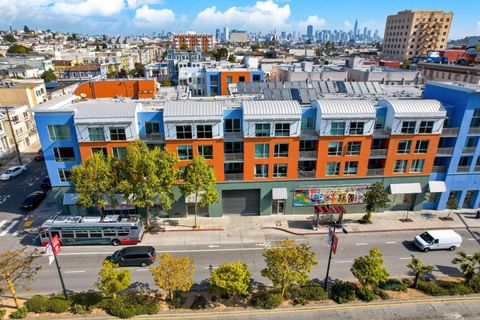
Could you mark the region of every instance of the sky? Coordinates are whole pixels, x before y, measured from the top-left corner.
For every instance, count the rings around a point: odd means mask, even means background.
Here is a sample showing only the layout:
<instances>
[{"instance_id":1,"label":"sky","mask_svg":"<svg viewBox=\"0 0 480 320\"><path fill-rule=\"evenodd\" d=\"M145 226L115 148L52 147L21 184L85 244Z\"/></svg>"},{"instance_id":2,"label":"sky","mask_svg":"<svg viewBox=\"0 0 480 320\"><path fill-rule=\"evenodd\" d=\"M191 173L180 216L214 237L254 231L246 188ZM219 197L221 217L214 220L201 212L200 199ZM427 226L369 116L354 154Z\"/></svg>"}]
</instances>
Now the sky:
<instances>
[{"instance_id":1,"label":"sky","mask_svg":"<svg viewBox=\"0 0 480 320\"><path fill-rule=\"evenodd\" d=\"M24 24L31 28L46 29L87 34L137 34L158 32L162 30L175 32L190 31L209 33L215 33L215 29L226 27L254 32L261 31L266 32L276 30L278 34L283 31L296 31L306 34L306 26L312 24L315 30L326 29L341 29L347 31L353 30L354 19L358 19L360 30L366 27L374 31L378 29L383 36L386 17L399 11L408 9L453 11L454 15L450 39L456 39L474 35L480 35L480 1L476 0L342 0L338 1L326 0L214 0L0 0L0 29L7 29L11 24L13 28L23 28Z\"/></svg>"}]
</instances>

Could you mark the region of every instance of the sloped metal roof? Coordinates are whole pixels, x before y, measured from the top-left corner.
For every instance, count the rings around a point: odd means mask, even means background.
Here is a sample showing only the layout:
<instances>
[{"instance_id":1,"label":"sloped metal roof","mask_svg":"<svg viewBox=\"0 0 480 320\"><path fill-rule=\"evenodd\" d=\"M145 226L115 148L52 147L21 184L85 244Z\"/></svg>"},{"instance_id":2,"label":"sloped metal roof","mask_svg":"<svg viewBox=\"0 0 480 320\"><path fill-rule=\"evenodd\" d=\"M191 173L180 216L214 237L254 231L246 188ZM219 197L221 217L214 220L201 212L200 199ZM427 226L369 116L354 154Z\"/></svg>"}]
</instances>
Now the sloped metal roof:
<instances>
[{"instance_id":1,"label":"sloped metal roof","mask_svg":"<svg viewBox=\"0 0 480 320\"><path fill-rule=\"evenodd\" d=\"M394 112L396 117L418 117L422 118L435 116L442 117L446 116L446 111L442 104L437 100L426 99L418 100L411 99L405 100L384 100L387 105L391 106Z\"/></svg>"},{"instance_id":2,"label":"sloped metal roof","mask_svg":"<svg viewBox=\"0 0 480 320\"><path fill-rule=\"evenodd\" d=\"M334 99L329 100L327 99L323 99L314 101L314 105L316 105L320 112L321 118L330 118L343 117L348 116L358 118L375 118L376 112L375 106L373 102L366 100L356 100Z\"/></svg>"},{"instance_id":3,"label":"sloped metal roof","mask_svg":"<svg viewBox=\"0 0 480 320\"><path fill-rule=\"evenodd\" d=\"M291 100L277 100L275 101L246 101L242 102L243 108L244 119L248 121L249 120L276 119L282 119L301 120L301 109L300 105L297 101Z\"/></svg>"},{"instance_id":4,"label":"sloped metal roof","mask_svg":"<svg viewBox=\"0 0 480 320\"><path fill-rule=\"evenodd\" d=\"M136 110L139 106L139 102L125 101L118 101L110 99L106 100L97 99L99 100L91 100L77 103L73 106L75 110L74 115L74 119L75 123L92 123L131 122L134 118Z\"/></svg>"},{"instance_id":5,"label":"sloped metal roof","mask_svg":"<svg viewBox=\"0 0 480 320\"><path fill-rule=\"evenodd\" d=\"M209 121L222 121L223 117L223 103L216 101L170 101L165 105L163 117L165 122L190 121L194 120Z\"/></svg>"}]
</instances>

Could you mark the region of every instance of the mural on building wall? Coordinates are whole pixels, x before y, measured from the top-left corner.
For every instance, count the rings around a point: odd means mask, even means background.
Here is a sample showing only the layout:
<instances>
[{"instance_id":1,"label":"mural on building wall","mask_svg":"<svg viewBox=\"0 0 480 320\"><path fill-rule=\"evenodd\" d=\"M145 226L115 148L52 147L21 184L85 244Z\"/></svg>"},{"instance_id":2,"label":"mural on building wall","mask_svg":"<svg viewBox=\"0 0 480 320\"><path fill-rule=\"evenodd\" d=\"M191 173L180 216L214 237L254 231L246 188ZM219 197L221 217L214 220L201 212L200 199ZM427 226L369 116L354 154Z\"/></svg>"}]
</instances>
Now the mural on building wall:
<instances>
[{"instance_id":1,"label":"mural on building wall","mask_svg":"<svg viewBox=\"0 0 480 320\"><path fill-rule=\"evenodd\" d=\"M299 189L295 190L294 197L294 206L303 206L324 205L329 204L333 205L350 204L359 204L363 203L368 186L351 186L349 187L342 187L320 188Z\"/></svg>"}]
</instances>

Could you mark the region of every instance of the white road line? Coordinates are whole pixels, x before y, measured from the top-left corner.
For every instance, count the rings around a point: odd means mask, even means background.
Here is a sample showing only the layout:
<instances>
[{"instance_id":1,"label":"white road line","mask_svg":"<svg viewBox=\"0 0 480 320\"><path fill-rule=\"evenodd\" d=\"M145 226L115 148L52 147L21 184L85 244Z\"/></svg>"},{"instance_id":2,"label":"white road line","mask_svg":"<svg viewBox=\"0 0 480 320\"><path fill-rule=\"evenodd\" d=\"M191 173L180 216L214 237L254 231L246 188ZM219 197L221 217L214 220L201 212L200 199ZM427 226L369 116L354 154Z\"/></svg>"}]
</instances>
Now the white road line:
<instances>
[{"instance_id":1,"label":"white road line","mask_svg":"<svg viewBox=\"0 0 480 320\"><path fill-rule=\"evenodd\" d=\"M409 260L412 258L410 257L400 257L399 260Z\"/></svg>"},{"instance_id":2,"label":"white road line","mask_svg":"<svg viewBox=\"0 0 480 320\"><path fill-rule=\"evenodd\" d=\"M147 268L143 268L141 269L136 269L136 271L141 272L145 272L150 270Z\"/></svg>"},{"instance_id":3,"label":"white road line","mask_svg":"<svg viewBox=\"0 0 480 320\"><path fill-rule=\"evenodd\" d=\"M16 220L15 221L11 221L13 222L1 233L0 232L0 237L3 236L4 236L20 221Z\"/></svg>"},{"instance_id":4,"label":"white road line","mask_svg":"<svg viewBox=\"0 0 480 320\"><path fill-rule=\"evenodd\" d=\"M217 269L219 267L217 266L211 266L213 267L208 266L203 268L207 270L213 269Z\"/></svg>"},{"instance_id":5,"label":"white road line","mask_svg":"<svg viewBox=\"0 0 480 320\"><path fill-rule=\"evenodd\" d=\"M218 248L221 246L219 245L208 245L208 248Z\"/></svg>"},{"instance_id":6,"label":"white road line","mask_svg":"<svg viewBox=\"0 0 480 320\"><path fill-rule=\"evenodd\" d=\"M391 242L386 242L386 244L396 244L396 241L389 241Z\"/></svg>"},{"instance_id":7,"label":"white road line","mask_svg":"<svg viewBox=\"0 0 480 320\"><path fill-rule=\"evenodd\" d=\"M472 241L480 240L480 239L474 238L470 238L467 240Z\"/></svg>"},{"instance_id":8,"label":"white road line","mask_svg":"<svg viewBox=\"0 0 480 320\"><path fill-rule=\"evenodd\" d=\"M355 245L359 246L368 245L368 243L356 243Z\"/></svg>"},{"instance_id":9,"label":"white road line","mask_svg":"<svg viewBox=\"0 0 480 320\"><path fill-rule=\"evenodd\" d=\"M14 237L18 236L18 233L20 232L16 231L11 235Z\"/></svg>"},{"instance_id":10,"label":"white road line","mask_svg":"<svg viewBox=\"0 0 480 320\"><path fill-rule=\"evenodd\" d=\"M76 270L72 271L66 271L63 273L68 274L80 273L84 273L87 271L81 270Z\"/></svg>"},{"instance_id":11,"label":"white road line","mask_svg":"<svg viewBox=\"0 0 480 320\"><path fill-rule=\"evenodd\" d=\"M8 220L4 220L0 222L0 228L5 224L9 221Z\"/></svg>"},{"instance_id":12,"label":"white road line","mask_svg":"<svg viewBox=\"0 0 480 320\"><path fill-rule=\"evenodd\" d=\"M236 248L214 249L199 249L171 250L161 250L155 251L158 253L185 253L208 252L213 252L236 251L254 251L265 250L262 248L257 248ZM112 254L112 250L107 252L76 252L64 253L60 253L59 256L76 255L101 255L105 254L107 255Z\"/></svg>"},{"instance_id":13,"label":"white road line","mask_svg":"<svg viewBox=\"0 0 480 320\"><path fill-rule=\"evenodd\" d=\"M342 261L335 261L334 263L340 264L341 263L350 263L354 261L351 260L346 260Z\"/></svg>"}]
</instances>

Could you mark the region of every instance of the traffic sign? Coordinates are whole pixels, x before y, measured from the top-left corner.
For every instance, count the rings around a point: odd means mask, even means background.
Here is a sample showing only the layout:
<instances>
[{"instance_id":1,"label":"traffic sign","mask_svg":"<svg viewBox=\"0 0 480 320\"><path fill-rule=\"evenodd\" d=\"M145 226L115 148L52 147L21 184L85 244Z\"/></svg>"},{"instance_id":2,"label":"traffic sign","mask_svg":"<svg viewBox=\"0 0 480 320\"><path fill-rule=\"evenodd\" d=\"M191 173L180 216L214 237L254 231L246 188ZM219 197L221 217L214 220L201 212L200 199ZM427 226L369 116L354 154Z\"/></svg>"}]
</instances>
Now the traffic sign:
<instances>
[{"instance_id":1,"label":"traffic sign","mask_svg":"<svg viewBox=\"0 0 480 320\"><path fill-rule=\"evenodd\" d=\"M336 254L336 251L338 243L338 237L334 234L332 238L332 247L331 249L334 254Z\"/></svg>"},{"instance_id":2,"label":"traffic sign","mask_svg":"<svg viewBox=\"0 0 480 320\"><path fill-rule=\"evenodd\" d=\"M45 248L45 254L48 255L49 259L49 265L50 265L54 262L55 258L54 255L57 255L60 251L60 242L58 238L59 237L55 235L47 245Z\"/></svg>"}]
</instances>

